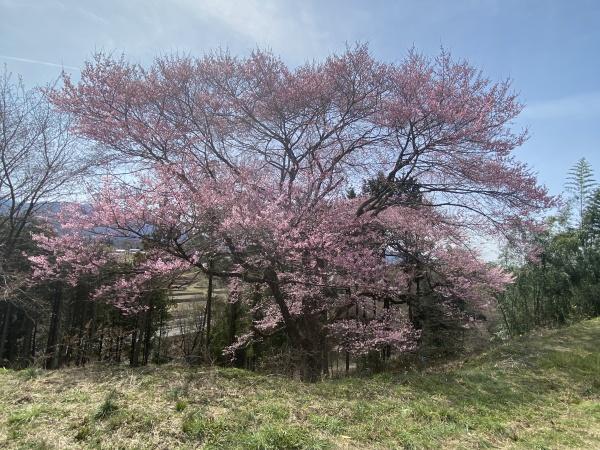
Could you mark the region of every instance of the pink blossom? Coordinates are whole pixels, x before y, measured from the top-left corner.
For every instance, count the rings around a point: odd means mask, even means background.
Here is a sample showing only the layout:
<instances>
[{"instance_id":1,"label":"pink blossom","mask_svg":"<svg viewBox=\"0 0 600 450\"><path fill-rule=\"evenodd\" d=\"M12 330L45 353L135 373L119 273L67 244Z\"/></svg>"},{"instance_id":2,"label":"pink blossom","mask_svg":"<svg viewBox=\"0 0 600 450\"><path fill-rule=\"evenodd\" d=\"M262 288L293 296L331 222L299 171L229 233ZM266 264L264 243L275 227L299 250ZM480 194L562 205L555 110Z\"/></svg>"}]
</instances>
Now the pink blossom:
<instances>
[{"instance_id":1,"label":"pink blossom","mask_svg":"<svg viewBox=\"0 0 600 450\"><path fill-rule=\"evenodd\" d=\"M136 238L145 244L146 257L131 262L131 273L96 291L95 298L111 297L118 307L130 311L147 283L192 269L230 280L232 301L244 301L253 307L255 333L269 334L283 326L296 345L309 345L317 322L343 347L360 354L389 344L403 351L413 348L419 335L397 305L413 293L415 280L426 277L443 302L456 296L474 303L486 303L512 279L508 274L483 262L470 243L471 234L505 237L516 227L532 229L538 226L534 216L555 202L537 182L530 169L513 158L512 151L526 140L526 132L510 128L521 107L508 82L493 83L465 62L454 62L446 52L432 61L412 51L400 65L376 62L366 47L360 46L322 61L291 69L273 55L259 51L242 60L223 53L200 58L160 57L149 69L100 54L85 66L77 84L66 78L63 89L51 93L56 106L74 116L77 133L99 145L99 160L137 169L125 180L115 174L89 190L89 208L71 204L59 217L62 235L36 238L49 256L31 258L38 275L65 276L72 282L82 275L95 273L115 259L107 243L116 238ZM382 173L385 183L378 192L362 192L354 199L345 198L346 189ZM396 300L386 311L371 304ZM242 335L239 346L251 337Z\"/></svg>"}]
</instances>

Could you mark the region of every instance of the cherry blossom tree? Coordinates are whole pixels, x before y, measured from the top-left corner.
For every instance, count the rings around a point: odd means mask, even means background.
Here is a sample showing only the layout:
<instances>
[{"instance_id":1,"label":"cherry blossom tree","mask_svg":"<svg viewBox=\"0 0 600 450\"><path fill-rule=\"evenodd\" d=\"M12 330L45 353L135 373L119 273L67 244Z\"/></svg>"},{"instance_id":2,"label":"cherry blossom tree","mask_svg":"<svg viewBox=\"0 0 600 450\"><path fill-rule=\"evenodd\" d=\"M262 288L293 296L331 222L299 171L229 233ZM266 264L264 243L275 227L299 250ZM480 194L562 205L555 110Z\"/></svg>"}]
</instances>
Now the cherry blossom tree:
<instances>
[{"instance_id":1,"label":"cherry blossom tree","mask_svg":"<svg viewBox=\"0 0 600 450\"><path fill-rule=\"evenodd\" d=\"M55 272L57 261L73 266L72 277L105 262L76 248L102 240L135 236L142 240L147 253L141 274L191 269L229 280L230 301L246 301L254 319L250 331L237 339L234 349L283 329L298 352L304 380L319 379L325 340L358 355L389 347L402 351L413 349L419 336L404 307L414 296L415 281L424 281L443 303L458 298L474 303L490 301L511 279L505 272L484 263L470 242L473 235L508 236L515 227L536 228L535 215L554 202L526 166L515 160L511 153L527 138L525 132L513 130L511 122L522 110L508 82L492 83L466 62L453 60L446 52L431 60L413 51L399 64L377 62L362 45L322 61L291 69L270 53L258 51L243 59L219 52L197 59L175 55L158 59L148 68L100 53L87 63L77 84L65 76L64 87L51 95L56 106L74 117L76 133L96 143L97 160L106 162L111 175L89 193L89 206L62 214L63 235L47 241L48 258L35 261L42 274ZM125 311L135 306L131 298L120 303ZM131 275L123 280L134 286L138 280ZM364 183L359 195L346 196Z\"/></svg>"}]
</instances>

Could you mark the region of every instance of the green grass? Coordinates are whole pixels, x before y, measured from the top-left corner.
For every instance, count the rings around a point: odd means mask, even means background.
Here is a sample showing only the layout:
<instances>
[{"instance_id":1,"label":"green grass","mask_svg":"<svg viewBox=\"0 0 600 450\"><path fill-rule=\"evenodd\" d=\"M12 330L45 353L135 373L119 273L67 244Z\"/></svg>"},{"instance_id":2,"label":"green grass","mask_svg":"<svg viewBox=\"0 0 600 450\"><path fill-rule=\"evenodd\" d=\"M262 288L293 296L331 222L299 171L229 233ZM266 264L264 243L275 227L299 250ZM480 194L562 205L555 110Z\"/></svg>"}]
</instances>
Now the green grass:
<instances>
[{"instance_id":1,"label":"green grass","mask_svg":"<svg viewBox=\"0 0 600 450\"><path fill-rule=\"evenodd\" d=\"M192 369L180 366L136 368L95 365L80 369L66 369L52 372L0 370L0 448L45 448L294 449L483 448L600 448L600 320L591 320L570 327L521 338L469 360L423 372L387 373L366 378L354 377L308 385L282 377L262 375L235 369Z\"/></svg>"},{"instance_id":2,"label":"green grass","mask_svg":"<svg viewBox=\"0 0 600 450\"><path fill-rule=\"evenodd\" d=\"M97 410L94 415L94 419L98 420L102 420L114 415L119 408L116 402L117 392L114 390L109 391L104 400L99 406Z\"/></svg>"}]
</instances>

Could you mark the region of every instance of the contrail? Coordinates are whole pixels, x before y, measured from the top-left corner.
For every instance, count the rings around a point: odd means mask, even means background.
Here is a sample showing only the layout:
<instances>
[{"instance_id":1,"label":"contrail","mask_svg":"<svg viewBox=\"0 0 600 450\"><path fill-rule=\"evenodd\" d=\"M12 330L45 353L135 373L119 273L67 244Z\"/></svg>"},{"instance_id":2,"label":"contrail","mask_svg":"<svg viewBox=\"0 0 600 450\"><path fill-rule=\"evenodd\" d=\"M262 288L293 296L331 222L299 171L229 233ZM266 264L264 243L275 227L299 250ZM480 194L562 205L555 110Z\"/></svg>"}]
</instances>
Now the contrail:
<instances>
[{"instance_id":1,"label":"contrail","mask_svg":"<svg viewBox=\"0 0 600 450\"><path fill-rule=\"evenodd\" d=\"M16 57L4 55L0 55L0 58L21 62L36 64L62 68L76 70L80 70L78 67L65 65L49 62L31 59Z\"/></svg>"}]
</instances>

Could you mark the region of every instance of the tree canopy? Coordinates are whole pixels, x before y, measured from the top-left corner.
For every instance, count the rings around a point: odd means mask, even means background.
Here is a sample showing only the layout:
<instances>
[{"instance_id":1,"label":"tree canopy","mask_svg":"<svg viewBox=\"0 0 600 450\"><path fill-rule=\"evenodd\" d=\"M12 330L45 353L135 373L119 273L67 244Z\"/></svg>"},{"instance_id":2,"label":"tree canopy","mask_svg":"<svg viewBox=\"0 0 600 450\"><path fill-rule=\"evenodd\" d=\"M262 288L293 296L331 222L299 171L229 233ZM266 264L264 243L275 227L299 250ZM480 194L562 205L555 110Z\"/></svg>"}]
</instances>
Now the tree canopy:
<instances>
[{"instance_id":1,"label":"tree canopy","mask_svg":"<svg viewBox=\"0 0 600 450\"><path fill-rule=\"evenodd\" d=\"M94 144L97 161L105 163L109 176L88 192L88 206L73 205L61 211L61 235L37 237L47 256L33 258L39 276L60 277L67 266L70 280L98 271L115 256L104 243L114 238L140 238L145 251L135 270L96 291L94 297L107 299L125 312L138 310L136 287L156 275L194 270L228 280L231 300L247 304L252 324L238 339L231 351L283 329L300 356L305 380L317 378L324 339L358 355L389 347L402 351L412 348L421 333L413 314L424 291L451 314L462 315L458 304L487 302L511 280L510 274L484 262L470 243L473 235L510 236L514 230L540 230L535 216L554 202L527 167L513 158L512 151L526 140L525 132L512 129L512 121L522 109L508 81L493 83L465 61L455 61L446 52L431 60L413 51L399 64L377 62L363 45L322 61L291 68L269 52L256 51L245 59L218 52L197 59L175 55L159 58L148 68L99 53L85 66L77 84L65 76L63 87L50 93L55 106L72 117L76 133Z\"/></svg>"}]
</instances>

